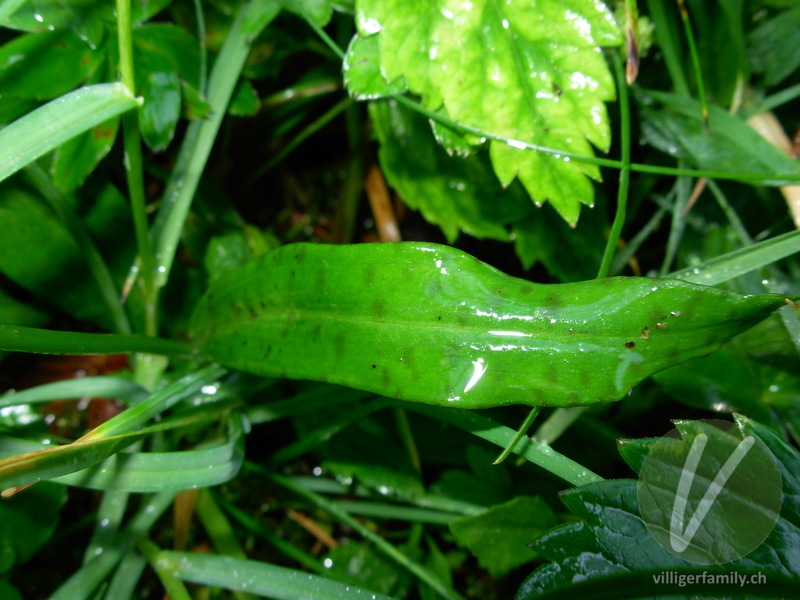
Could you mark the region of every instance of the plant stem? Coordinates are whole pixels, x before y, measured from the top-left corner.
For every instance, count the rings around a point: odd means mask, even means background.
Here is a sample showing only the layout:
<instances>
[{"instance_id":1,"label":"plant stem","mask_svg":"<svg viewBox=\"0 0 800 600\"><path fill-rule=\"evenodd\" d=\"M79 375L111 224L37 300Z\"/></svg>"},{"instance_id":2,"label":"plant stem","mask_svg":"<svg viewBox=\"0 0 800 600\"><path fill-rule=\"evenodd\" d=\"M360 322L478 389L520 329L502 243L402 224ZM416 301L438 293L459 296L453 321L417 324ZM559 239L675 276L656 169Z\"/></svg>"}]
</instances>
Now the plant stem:
<instances>
[{"instance_id":1,"label":"plant stem","mask_svg":"<svg viewBox=\"0 0 800 600\"><path fill-rule=\"evenodd\" d=\"M460 133L512 145L516 148L528 149L551 155L557 155L562 158L569 158L577 162L618 169L622 169L624 165L620 160L607 159L577 154L563 150L551 148L509 138L488 132L475 127L454 121L439 112L427 108L415 101L404 96L394 96L393 100ZM631 172L650 173L666 176L677 176L702 177L749 182L767 181L774 185L778 183L800 181L800 175L794 174L766 174L746 173L727 171L708 171L634 163L630 163L629 168Z\"/></svg>"},{"instance_id":2,"label":"plant stem","mask_svg":"<svg viewBox=\"0 0 800 600\"><path fill-rule=\"evenodd\" d=\"M616 212L611 231L605 248L597 278L607 277L626 218L628 194L630 179L631 151L631 143L630 110L627 86L624 69L618 53L612 52L612 60L616 77L619 100L620 118L621 170L620 170Z\"/></svg>"},{"instance_id":3,"label":"plant stem","mask_svg":"<svg viewBox=\"0 0 800 600\"><path fill-rule=\"evenodd\" d=\"M11 325L0 323L0 350L44 354L75 355L113 354L141 352L159 354L170 356L192 356L195 350L188 344L177 341L147 336L87 333L57 331Z\"/></svg>"},{"instance_id":4,"label":"plant stem","mask_svg":"<svg viewBox=\"0 0 800 600\"><path fill-rule=\"evenodd\" d=\"M153 336L157 335L157 291L155 284L154 258L149 234L144 187L143 165L138 116L138 111L130 111L122 116L124 150L126 175L141 267L141 279L144 298L145 318L144 331L146 335ZM124 86L135 96L136 91L134 71L130 0L116 0L117 20L120 60L120 78Z\"/></svg>"}]
</instances>

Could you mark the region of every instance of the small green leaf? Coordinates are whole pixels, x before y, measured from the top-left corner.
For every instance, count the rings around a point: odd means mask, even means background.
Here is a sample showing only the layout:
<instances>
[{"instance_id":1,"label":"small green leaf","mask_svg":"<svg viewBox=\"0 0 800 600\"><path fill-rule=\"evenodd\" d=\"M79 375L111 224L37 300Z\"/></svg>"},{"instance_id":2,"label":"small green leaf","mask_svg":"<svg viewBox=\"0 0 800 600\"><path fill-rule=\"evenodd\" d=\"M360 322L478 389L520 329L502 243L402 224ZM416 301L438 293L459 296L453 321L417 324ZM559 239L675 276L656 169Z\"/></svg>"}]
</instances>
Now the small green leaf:
<instances>
[{"instance_id":1,"label":"small green leaf","mask_svg":"<svg viewBox=\"0 0 800 600\"><path fill-rule=\"evenodd\" d=\"M140 91L145 101L140 111L140 124L145 142L155 152L163 151L173 138L181 110L181 88L178 75L174 72L149 72L141 85Z\"/></svg>"},{"instance_id":2,"label":"small green leaf","mask_svg":"<svg viewBox=\"0 0 800 600\"><path fill-rule=\"evenodd\" d=\"M238 84L228 107L228 112L233 115L238 116L252 116L258 113L261 106L261 102L256 91L248 80L242 79Z\"/></svg>"},{"instance_id":3,"label":"small green leaf","mask_svg":"<svg viewBox=\"0 0 800 600\"><path fill-rule=\"evenodd\" d=\"M360 35L379 37L381 72L389 82L404 76L411 91L421 95L423 104L434 111L443 105L453 120L512 139L584 155L592 155L591 143L605 151L611 143L604 102L614 97L614 84L598 47L621 44L620 30L604 4L591 0L572 0L566 4L551 0L542 0L534 4L517 0L500 4L484 1L456 4L437 1L423 8L399 1L363 0L357 4L356 23ZM491 142L491 156L496 173L505 186L518 176L536 202L550 201L570 224L576 223L581 204L593 204L593 189L586 176L599 178L598 168Z\"/></svg>"},{"instance_id":4,"label":"small green leaf","mask_svg":"<svg viewBox=\"0 0 800 600\"><path fill-rule=\"evenodd\" d=\"M54 30L20 36L0 48L0 87L3 95L34 100L48 100L66 93L84 82L97 66L96 59L90 47L74 33L66 30Z\"/></svg>"},{"instance_id":5,"label":"small green leaf","mask_svg":"<svg viewBox=\"0 0 800 600\"><path fill-rule=\"evenodd\" d=\"M0 131L0 180L5 179L29 163L79 134L120 114L138 106L138 101L119 83L93 85L78 89L52 101L15 121Z\"/></svg>"},{"instance_id":6,"label":"small green leaf","mask_svg":"<svg viewBox=\"0 0 800 600\"><path fill-rule=\"evenodd\" d=\"M199 83L199 48L197 42L183 30L173 25L165 24L149 24L134 30L134 58L136 66L136 86L144 101L140 114L140 123L144 140L152 150L158 152L166 148L173 137L181 111L181 78L195 88Z\"/></svg>"},{"instance_id":7,"label":"small green leaf","mask_svg":"<svg viewBox=\"0 0 800 600\"><path fill-rule=\"evenodd\" d=\"M749 296L668 279L612 278L567 284L541 285L510 277L452 248L434 244L396 243L341 246L298 244L283 247L219 277L198 304L192 317L191 334L200 352L225 365L263 375L327 381L406 400L471 409L518 403L535 406L572 406L619 400L638 382L667 367L711 352L727 339L751 327L785 304L786 296L768 294Z\"/></svg>"},{"instance_id":8,"label":"small green leaf","mask_svg":"<svg viewBox=\"0 0 800 600\"><path fill-rule=\"evenodd\" d=\"M493 507L480 515L461 518L451 522L449 526L458 543L468 548L478 558L480 565L488 570L493 577L502 577L512 570L535 559L537 555L527 546L545 531L556 524L555 516L549 506L539 498L526 496L517 496L512 500Z\"/></svg>"}]
</instances>

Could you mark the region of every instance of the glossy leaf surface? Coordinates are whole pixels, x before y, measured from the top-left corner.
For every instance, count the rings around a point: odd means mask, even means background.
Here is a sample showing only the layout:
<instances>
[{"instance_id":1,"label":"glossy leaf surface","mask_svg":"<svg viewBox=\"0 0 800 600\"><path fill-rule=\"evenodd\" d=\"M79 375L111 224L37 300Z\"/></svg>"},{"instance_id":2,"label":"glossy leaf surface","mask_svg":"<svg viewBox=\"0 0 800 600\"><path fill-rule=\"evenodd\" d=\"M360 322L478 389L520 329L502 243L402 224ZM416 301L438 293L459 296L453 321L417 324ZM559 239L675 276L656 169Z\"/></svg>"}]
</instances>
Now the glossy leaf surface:
<instances>
[{"instance_id":1,"label":"glossy leaf surface","mask_svg":"<svg viewBox=\"0 0 800 600\"><path fill-rule=\"evenodd\" d=\"M580 521L559 526L538 539L533 550L552 561L540 567L527 578L517 594L517 600L536 599L540 593L571 584L578 579L589 579L611 574L656 570L696 569L698 565L679 558L661 546L649 532L639 512L637 497L637 480L620 480L598 482L569 490L562 495L563 502ZM702 565L709 572L763 573L767 580L800 577L800 556L796 551L800 530L798 482L798 453L770 428L740 416L738 424L744 434L757 436L769 449L775 458L783 483L783 503L779 520L762 545L745 557L720 565ZM621 441L619 450L628 464L638 470L655 439L637 439ZM685 594L685 590L674 582L671 586L659 585L651 580L649 588L643 589L636 597Z\"/></svg>"},{"instance_id":2,"label":"glossy leaf surface","mask_svg":"<svg viewBox=\"0 0 800 600\"><path fill-rule=\"evenodd\" d=\"M640 381L669 366L712 352L726 339L752 326L786 303L783 295L746 296L678 281L641 278L613 278L570 284L541 285L514 278L452 248L431 244L397 243L347 246L287 245L220 277L201 300L192 318L192 335L201 353L227 366L264 375L327 381L406 400L466 408L479 408L511 404L570 406L618 400Z\"/></svg>"},{"instance_id":3,"label":"glossy leaf surface","mask_svg":"<svg viewBox=\"0 0 800 600\"><path fill-rule=\"evenodd\" d=\"M363 0L357 3L356 19L360 36L378 35L381 72L389 82L405 77L411 91L420 95L425 106L434 110L443 105L452 119L512 139L591 156L592 144L605 151L609 148L610 138L604 102L614 98L614 86L599 47L617 45L622 40L617 26L604 4L590 0L571 0L565 3L552 0L454 3L441 0L427 4ZM586 176L598 177L597 168L526 151L501 143L491 142L491 156L496 173L505 186L518 176L536 202L550 201L568 222L576 223L581 203L592 204L593 190Z\"/></svg>"}]
</instances>

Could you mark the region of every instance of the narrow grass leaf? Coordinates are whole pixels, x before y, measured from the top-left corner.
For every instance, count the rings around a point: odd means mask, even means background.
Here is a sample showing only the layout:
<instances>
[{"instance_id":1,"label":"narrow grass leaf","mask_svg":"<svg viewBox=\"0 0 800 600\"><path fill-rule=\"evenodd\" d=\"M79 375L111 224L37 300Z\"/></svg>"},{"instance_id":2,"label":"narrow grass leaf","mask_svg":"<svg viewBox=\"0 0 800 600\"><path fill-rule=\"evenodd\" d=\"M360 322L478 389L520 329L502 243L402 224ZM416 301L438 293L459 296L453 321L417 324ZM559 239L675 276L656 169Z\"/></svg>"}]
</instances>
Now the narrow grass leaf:
<instances>
[{"instance_id":1,"label":"narrow grass leaf","mask_svg":"<svg viewBox=\"0 0 800 600\"><path fill-rule=\"evenodd\" d=\"M115 116L138 107L138 100L131 95L121 83L107 83L89 86L75 90L50 102L15 121L0 131L0 181L5 179L26 165L79 134Z\"/></svg>"},{"instance_id":2,"label":"narrow grass leaf","mask_svg":"<svg viewBox=\"0 0 800 600\"><path fill-rule=\"evenodd\" d=\"M752 271L769 265L779 260L800 252L800 231L793 231L734 251L714 258L699 265L691 267L670 273L668 277L708 286L716 285Z\"/></svg>"},{"instance_id":3,"label":"narrow grass leaf","mask_svg":"<svg viewBox=\"0 0 800 600\"><path fill-rule=\"evenodd\" d=\"M40 449L0 460L0 489L5 489L4 495L11 495L11 489L82 470L98 463L149 433L141 433L123 435L85 442L77 441L67 445Z\"/></svg>"},{"instance_id":4,"label":"narrow grass leaf","mask_svg":"<svg viewBox=\"0 0 800 600\"><path fill-rule=\"evenodd\" d=\"M148 394L147 390L130 380L112 376L95 376L54 382L19 391L12 391L0 396L0 408L19 405L41 403L58 400L87 397L93 398L102 397L113 398L135 403L145 398Z\"/></svg>"},{"instance_id":5,"label":"narrow grass leaf","mask_svg":"<svg viewBox=\"0 0 800 600\"><path fill-rule=\"evenodd\" d=\"M243 459L244 430L241 417L232 417L228 424L228 436L225 442L211 447L185 451L163 452L117 452L123 447L163 427L157 426L121 438L130 440L126 443L120 442L115 446L116 437L86 443L82 442L53 448L44 448L37 442L0 437L0 457L10 456L0 462L0 468L5 464L17 476L7 484L4 475L0 471L0 486L23 485L39 479L51 479L55 482L82 488L140 493L201 488L221 484L237 475Z\"/></svg>"},{"instance_id":6,"label":"narrow grass leaf","mask_svg":"<svg viewBox=\"0 0 800 600\"><path fill-rule=\"evenodd\" d=\"M351 600L355 598L378 600L391 600L391 597L375 593L304 572L270 564L221 556L184 552L162 551L158 557L158 562L161 566L172 570L180 579L202 585L230 590L243 591L276 600L298 600L302 598L314 598L318 600Z\"/></svg>"}]
</instances>

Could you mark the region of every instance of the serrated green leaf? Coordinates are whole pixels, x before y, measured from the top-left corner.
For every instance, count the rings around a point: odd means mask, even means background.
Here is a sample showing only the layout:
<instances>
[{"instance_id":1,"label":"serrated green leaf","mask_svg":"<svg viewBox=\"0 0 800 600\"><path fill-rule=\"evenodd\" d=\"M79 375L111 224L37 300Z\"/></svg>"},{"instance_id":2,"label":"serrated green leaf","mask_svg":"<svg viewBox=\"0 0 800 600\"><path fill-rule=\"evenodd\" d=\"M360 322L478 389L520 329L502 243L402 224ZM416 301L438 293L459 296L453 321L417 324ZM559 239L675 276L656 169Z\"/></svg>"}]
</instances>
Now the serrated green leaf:
<instances>
[{"instance_id":1,"label":"serrated green leaf","mask_svg":"<svg viewBox=\"0 0 800 600\"><path fill-rule=\"evenodd\" d=\"M392 102L374 103L369 108L376 135L381 144L379 158L386 178L410 207L421 211L426 220L440 226L448 241L453 242L461 232L477 237L508 241L509 233L505 226L518 221L531 211L530 204L518 188L502 189L493 173L485 153L464 158L452 157L435 142L427 120L415 113Z\"/></svg>"},{"instance_id":2,"label":"serrated green leaf","mask_svg":"<svg viewBox=\"0 0 800 600\"><path fill-rule=\"evenodd\" d=\"M528 545L544 531L554 526L556 522L555 516L549 506L539 498L524 496L517 496L512 500L493 507L481 515L466 517L452 521L448 526L459 544L468 548L478 559L481 566L485 568L495 577L502 577L510 571L537 558Z\"/></svg>"},{"instance_id":3,"label":"serrated green leaf","mask_svg":"<svg viewBox=\"0 0 800 600\"><path fill-rule=\"evenodd\" d=\"M610 136L603 102L614 97L614 85L598 47L622 43L619 29L604 4L591 0L571 0L567 3L543 0L534 3L512 0L500 4L482 1L457 4L441 0L422 7L398 1L363 0L357 4L356 23L361 36L379 36L381 71L390 82L402 76L427 107L436 110L443 104L453 120L515 140L591 156L591 143L603 150L609 149ZM491 154L496 173L505 186L518 176L536 202L550 201L569 223L576 223L581 203L592 205L593 191L585 176L598 177L597 167L576 164L492 141Z\"/></svg>"},{"instance_id":4,"label":"serrated green leaf","mask_svg":"<svg viewBox=\"0 0 800 600\"><path fill-rule=\"evenodd\" d=\"M655 570L695 570L697 565L679 558L661 546L649 532L640 514L635 480L614 480L593 483L569 490L562 497L565 504L582 521L556 527L538 539L534 546L536 552L552 561L533 572L522 585L517 595L517 600L532 600L540 593L571 584L577 579L593 579L607 574ZM706 565L702 568L707 572L730 573L761 573L770 578L800 581L800 556L796 551L800 535L800 457L795 449L782 440L779 435L765 426L743 417L737 417L742 433L755 435L767 446L774 456L783 481L783 500L780 516L774 528L761 545L745 557L720 565ZM626 460L636 469L641 465L655 439L623 440L621 451ZM674 584L668 588L651 582L650 588L640 591L641 595L680 594L683 590Z\"/></svg>"},{"instance_id":5,"label":"serrated green leaf","mask_svg":"<svg viewBox=\"0 0 800 600\"><path fill-rule=\"evenodd\" d=\"M699 169L733 172L745 172L769 175L775 173L800 175L800 165L777 149L741 119L714 105L709 106L708 121L711 135L706 134L701 104L696 100L662 92L648 91L642 97L664 105L657 110L646 103L643 109L644 120L642 126L645 140L660 150L677 158L682 158ZM783 185L788 182L776 180L760 182L766 185Z\"/></svg>"}]
</instances>

